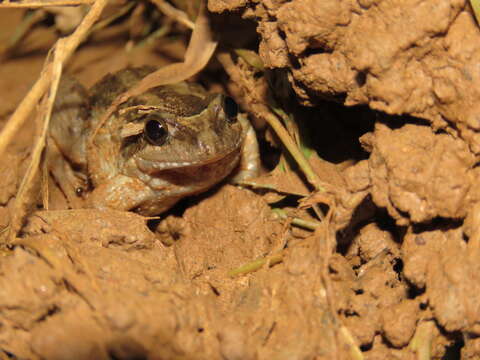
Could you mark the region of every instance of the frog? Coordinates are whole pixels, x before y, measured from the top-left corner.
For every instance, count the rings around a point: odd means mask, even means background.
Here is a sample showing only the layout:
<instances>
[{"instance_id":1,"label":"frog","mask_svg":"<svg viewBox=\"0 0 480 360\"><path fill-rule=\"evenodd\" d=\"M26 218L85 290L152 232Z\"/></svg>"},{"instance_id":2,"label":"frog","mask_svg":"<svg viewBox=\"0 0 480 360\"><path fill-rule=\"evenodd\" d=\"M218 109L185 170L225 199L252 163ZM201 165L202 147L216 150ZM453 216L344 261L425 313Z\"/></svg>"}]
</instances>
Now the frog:
<instances>
[{"instance_id":1,"label":"frog","mask_svg":"<svg viewBox=\"0 0 480 360\"><path fill-rule=\"evenodd\" d=\"M145 216L155 216L163 213L185 197L205 192L227 178L237 183L258 175L260 164L255 132L246 117L239 112L239 107L232 97L223 94L207 92L199 83L185 81L156 87L129 99L119 107L105 122L101 122L102 117L114 100L156 69L145 66L127 68L105 76L88 91L73 77L63 77L58 89L50 123L47 141L47 168L72 208L89 208L133 211Z\"/></svg>"}]
</instances>

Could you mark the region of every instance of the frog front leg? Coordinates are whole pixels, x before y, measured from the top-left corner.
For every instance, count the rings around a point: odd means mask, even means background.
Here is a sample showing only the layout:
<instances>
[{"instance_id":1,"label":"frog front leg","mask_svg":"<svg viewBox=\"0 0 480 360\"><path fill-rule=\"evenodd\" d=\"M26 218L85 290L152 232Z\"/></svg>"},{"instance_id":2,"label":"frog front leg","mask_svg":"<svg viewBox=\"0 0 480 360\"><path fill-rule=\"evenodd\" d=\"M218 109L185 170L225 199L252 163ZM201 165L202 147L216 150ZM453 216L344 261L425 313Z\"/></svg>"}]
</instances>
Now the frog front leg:
<instances>
[{"instance_id":1,"label":"frog front leg","mask_svg":"<svg viewBox=\"0 0 480 360\"><path fill-rule=\"evenodd\" d=\"M72 78L65 76L62 80L59 86L50 123L47 142L46 157L47 166L49 171L69 202L70 207L75 208L82 207L83 201L79 196L87 186L85 141L87 128L89 105L89 100L87 92L79 82Z\"/></svg>"},{"instance_id":2,"label":"frog front leg","mask_svg":"<svg viewBox=\"0 0 480 360\"><path fill-rule=\"evenodd\" d=\"M244 139L242 147L240 162L237 169L236 173L231 177L230 182L237 183L257 177L259 174L261 163L260 164L259 147L255 131L247 118L241 113L238 118L244 133Z\"/></svg>"},{"instance_id":3,"label":"frog front leg","mask_svg":"<svg viewBox=\"0 0 480 360\"><path fill-rule=\"evenodd\" d=\"M99 185L89 194L87 201L89 207L101 209L107 209L107 208L127 211L135 209L148 199L154 196L153 190L141 181L139 179L126 176L121 174L118 174Z\"/></svg>"}]
</instances>

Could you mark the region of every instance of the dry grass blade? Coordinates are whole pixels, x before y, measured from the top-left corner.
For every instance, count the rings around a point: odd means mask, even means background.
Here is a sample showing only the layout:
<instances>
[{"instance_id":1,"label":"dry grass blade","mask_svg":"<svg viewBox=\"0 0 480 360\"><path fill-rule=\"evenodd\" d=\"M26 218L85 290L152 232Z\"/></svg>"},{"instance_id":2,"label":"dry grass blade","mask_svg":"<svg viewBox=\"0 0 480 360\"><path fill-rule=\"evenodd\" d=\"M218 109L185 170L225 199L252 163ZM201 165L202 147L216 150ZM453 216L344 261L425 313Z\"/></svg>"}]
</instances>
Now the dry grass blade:
<instances>
[{"instance_id":1,"label":"dry grass blade","mask_svg":"<svg viewBox=\"0 0 480 360\"><path fill-rule=\"evenodd\" d=\"M53 69L53 77L49 95L42 107L39 115L43 118L42 130L39 138L35 144L27 171L19 187L16 198L10 229L9 243L13 241L22 224L22 220L30 201L30 194L34 184L34 179L38 172L42 153L45 146L49 123L54 102L62 72L62 62L60 60L61 47L61 43L57 43L57 47L54 52Z\"/></svg>"},{"instance_id":2,"label":"dry grass blade","mask_svg":"<svg viewBox=\"0 0 480 360\"><path fill-rule=\"evenodd\" d=\"M480 0L470 0L470 3L472 7L476 20L477 20L477 24L480 24Z\"/></svg>"},{"instance_id":3,"label":"dry grass blade","mask_svg":"<svg viewBox=\"0 0 480 360\"><path fill-rule=\"evenodd\" d=\"M321 225L321 223L317 221L311 220L307 220L295 217L291 217L291 224L305 229L314 231L315 230ZM272 211L276 217L280 218L285 220L289 218L289 216L283 209L277 208L273 208Z\"/></svg>"},{"instance_id":4,"label":"dry grass blade","mask_svg":"<svg viewBox=\"0 0 480 360\"><path fill-rule=\"evenodd\" d=\"M45 141L48 129L49 120L62 70L64 64L78 46L86 37L90 29L99 17L108 0L97 0L73 34L65 38L58 40L55 46L53 61L47 61L42 73L40 77L9 120L0 136L0 155L4 152L7 146L17 131L22 125L34 107L47 90L49 83L51 83L50 91L44 111L42 114L44 118L41 134L34 147L30 163L25 176L20 186L15 202L13 217L10 228L9 241L13 240L21 226L29 200L28 196L29 192L32 188L34 178L38 171L42 152L45 145Z\"/></svg>"},{"instance_id":5,"label":"dry grass blade","mask_svg":"<svg viewBox=\"0 0 480 360\"><path fill-rule=\"evenodd\" d=\"M162 12L167 16L186 26L191 29L195 29L195 24L191 21L186 13L178 9L177 9L165 1L163 0L152 0L152 1L159 9Z\"/></svg>"},{"instance_id":6,"label":"dry grass blade","mask_svg":"<svg viewBox=\"0 0 480 360\"><path fill-rule=\"evenodd\" d=\"M243 265L239 267L228 272L228 277L233 277L241 275L245 275L254 272L258 270L267 264L270 266L272 266L282 262L283 258L283 252L275 254L268 257L258 259L251 262Z\"/></svg>"},{"instance_id":7,"label":"dry grass blade","mask_svg":"<svg viewBox=\"0 0 480 360\"><path fill-rule=\"evenodd\" d=\"M107 119L111 116L118 106L126 101L131 97L138 95L154 87L179 82L191 77L197 73L205 67L216 49L217 43L214 39L210 29L208 17L206 16L204 3L201 5L200 12L195 23L195 27L186 52L184 61L168 65L150 74L140 81L136 86L117 97L102 117L89 140L89 147L94 150L92 146L95 137L98 131L103 125Z\"/></svg>"},{"instance_id":8,"label":"dry grass blade","mask_svg":"<svg viewBox=\"0 0 480 360\"><path fill-rule=\"evenodd\" d=\"M184 62L168 65L149 75L143 79L134 87L129 91L123 94L124 101L130 97L138 95L154 87L158 86L182 81L196 74L205 67L216 49L217 43L213 38L208 18L205 12L205 7L202 3L201 9L196 21L194 30L186 52Z\"/></svg>"},{"instance_id":9,"label":"dry grass blade","mask_svg":"<svg viewBox=\"0 0 480 360\"><path fill-rule=\"evenodd\" d=\"M22 1L9 2L8 0L0 3L0 8L39 8L57 6L68 6L85 5L89 5L95 2L95 0L75 0L67 1L63 0L59 0L29 1L28 0Z\"/></svg>"},{"instance_id":10,"label":"dry grass blade","mask_svg":"<svg viewBox=\"0 0 480 360\"><path fill-rule=\"evenodd\" d=\"M11 38L4 44L0 44L0 57L6 57L15 51L15 50L22 40L28 33L29 30L36 24L46 18L46 12L42 11L35 11L26 14L20 25L18 25L13 34Z\"/></svg>"},{"instance_id":11,"label":"dry grass blade","mask_svg":"<svg viewBox=\"0 0 480 360\"><path fill-rule=\"evenodd\" d=\"M16 110L10 118L0 134L0 156L4 153L8 145L13 139L16 133L23 124L35 106L46 91L52 76L52 63L47 63L44 68L40 77L36 82L33 87L19 105ZM61 62L66 62L74 51L87 35L90 29L99 17L108 0L97 0L93 5L77 29L71 35L64 39L66 42Z\"/></svg>"},{"instance_id":12,"label":"dry grass blade","mask_svg":"<svg viewBox=\"0 0 480 360\"><path fill-rule=\"evenodd\" d=\"M263 115L267 122L273 129L277 135L304 173L306 177L308 182L314 186L316 190L321 192L325 191L324 187L321 184L322 182L318 176L312 168L310 164L304 155L290 135L284 127L276 116L271 113L268 113Z\"/></svg>"},{"instance_id":13,"label":"dry grass blade","mask_svg":"<svg viewBox=\"0 0 480 360\"><path fill-rule=\"evenodd\" d=\"M432 342L435 325L432 321L421 321L417 327L414 335L409 344L409 348L416 353L416 359L421 360L431 360L431 352Z\"/></svg>"},{"instance_id":14,"label":"dry grass blade","mask_svg":"<svg viewBox=\"0 0 480 360\"><path fill-rule=\"evenodd\" d=\"M218 54L217 58L231 78L233 82L238 83L241 88L243 88L246 99L250 104L251 110L260 118L265 120L275 132L288 151L299 165L300 169L304 172L308 182L313 185L316 190L321 192L325 191L325 187L320 179L311 166L304 154L278 118L272 111L266 100L261 93L251 89L250 84L246 84L246 78L250 74L242 72L233 61L229 53L226 52Z\"/></svg>"}]
</instances>

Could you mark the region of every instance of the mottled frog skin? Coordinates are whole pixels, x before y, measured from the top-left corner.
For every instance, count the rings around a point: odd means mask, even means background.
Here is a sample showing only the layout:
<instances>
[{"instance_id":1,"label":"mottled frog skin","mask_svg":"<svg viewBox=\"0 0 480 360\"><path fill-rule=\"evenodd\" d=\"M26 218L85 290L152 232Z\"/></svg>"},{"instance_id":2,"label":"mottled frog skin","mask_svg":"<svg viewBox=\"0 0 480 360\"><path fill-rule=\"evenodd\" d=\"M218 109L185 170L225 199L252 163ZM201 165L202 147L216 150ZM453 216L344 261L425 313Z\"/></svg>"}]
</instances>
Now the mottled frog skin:
<instances>
[{"instance_id":1,"label":"mottled frog skin","mask_svg":"<svg viewBox=\"0 0 480 360\"><path fill-rule=\"evenodd\" d=\"M154 69L149 67L125 69L105 77L92 87L89 93L76 81L69 77L61 81L51 122L47 150L48 168L73 208L82 206L126 210L132 210L144 215L157 215L168 209L183 197L205 191L235 171L239 180L255 176L258 169L258 148L253 131L246 120L238 116L235 102L225 95L208 93L198 84L185 82L157 87L127 101L100 127L93 141L93 146L88 146L89 138L98 125L103 114L116 97L130 88Z\"/></svg>"}]
</instances>

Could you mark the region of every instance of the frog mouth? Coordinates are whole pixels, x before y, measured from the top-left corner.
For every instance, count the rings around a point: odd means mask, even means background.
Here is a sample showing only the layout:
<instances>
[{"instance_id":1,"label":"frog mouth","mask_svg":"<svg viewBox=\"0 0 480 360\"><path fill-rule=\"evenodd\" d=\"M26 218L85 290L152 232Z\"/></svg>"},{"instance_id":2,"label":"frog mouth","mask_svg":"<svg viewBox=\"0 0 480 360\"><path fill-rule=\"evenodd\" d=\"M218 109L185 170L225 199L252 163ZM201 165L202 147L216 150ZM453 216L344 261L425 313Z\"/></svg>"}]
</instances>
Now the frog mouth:
<instances>
[{"instance_id":1,"label":"frog mouth","mask_svg":"<svg viewBox=\"0 0 480 360\"><path fill-rule=\"evenodd\" d=\"M148 173L157 173L168 170L178 170L202 167L211 165L217 163L221 163L230 161L234 162L236 161L235 157L240 157L240 147L234 147L219 153L218 152L213 156L199 158L194 161L167 161L160 159L153 159L141 156L136 159L136 164L141 171Z\"/></svg>"}]
</instances>

